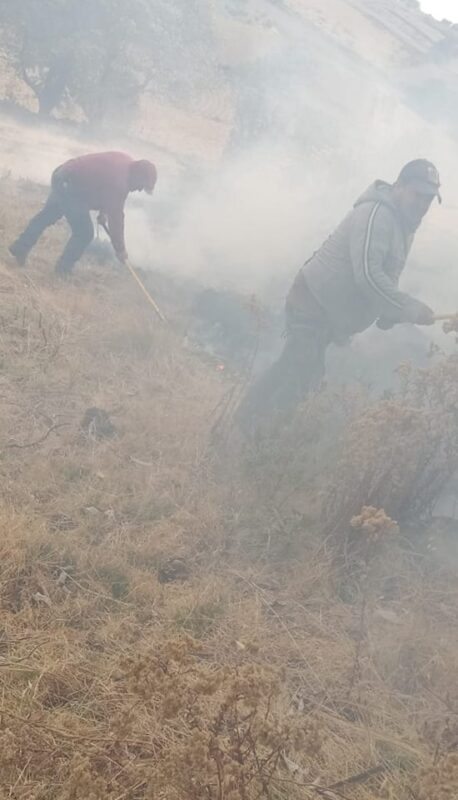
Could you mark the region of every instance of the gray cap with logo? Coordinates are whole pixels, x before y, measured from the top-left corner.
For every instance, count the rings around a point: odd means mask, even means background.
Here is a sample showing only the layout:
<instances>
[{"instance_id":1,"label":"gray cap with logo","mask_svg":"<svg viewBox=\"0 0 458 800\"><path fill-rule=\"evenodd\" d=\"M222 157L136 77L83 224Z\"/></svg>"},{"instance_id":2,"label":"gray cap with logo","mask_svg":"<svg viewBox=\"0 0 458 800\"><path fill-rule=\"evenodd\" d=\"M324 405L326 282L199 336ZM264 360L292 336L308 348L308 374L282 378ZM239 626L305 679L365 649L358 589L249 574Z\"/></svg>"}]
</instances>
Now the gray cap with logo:
<instances>
[{"instance_id":1,"label":"gray cap with logo","mask_svg":"<svg viewBox=\"0 0 458 800\"><path fill-rule=\"evenodd\" d=\"M437 196L440 203L442 202L440 191L440 179L438 171L433 163L425 159L418 159L410 162L403 167L397 180L397 184L409 184L417 191L423 194L433 197Z\"/></svg>"}]
</instances>

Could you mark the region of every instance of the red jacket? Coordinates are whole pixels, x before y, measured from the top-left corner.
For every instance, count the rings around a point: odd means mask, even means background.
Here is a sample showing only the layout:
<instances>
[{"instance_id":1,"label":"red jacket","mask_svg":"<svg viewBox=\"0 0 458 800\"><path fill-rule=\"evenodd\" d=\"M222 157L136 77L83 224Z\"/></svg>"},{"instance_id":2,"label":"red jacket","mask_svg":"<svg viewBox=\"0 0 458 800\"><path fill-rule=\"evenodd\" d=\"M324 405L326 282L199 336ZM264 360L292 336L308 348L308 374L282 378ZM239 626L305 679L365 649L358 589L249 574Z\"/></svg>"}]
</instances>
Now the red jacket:
<instances>
[{"instance_id":1,"label":"red jacket","mask_svg":"<svg viewBox=\"0 0 458 800\"><path fill-rule=\"evenodd\" d=\"M120 255L125 254L124 223L124 205L130 190L130 168L134 160L126 154L119 152L105 152L83 156L68 161L59 168L59 174L68 179L70 185L87 204L89 209L98 211L106 214L108 218L108 225L112 242L116 253Z\"/></svg>"}]
</instances>

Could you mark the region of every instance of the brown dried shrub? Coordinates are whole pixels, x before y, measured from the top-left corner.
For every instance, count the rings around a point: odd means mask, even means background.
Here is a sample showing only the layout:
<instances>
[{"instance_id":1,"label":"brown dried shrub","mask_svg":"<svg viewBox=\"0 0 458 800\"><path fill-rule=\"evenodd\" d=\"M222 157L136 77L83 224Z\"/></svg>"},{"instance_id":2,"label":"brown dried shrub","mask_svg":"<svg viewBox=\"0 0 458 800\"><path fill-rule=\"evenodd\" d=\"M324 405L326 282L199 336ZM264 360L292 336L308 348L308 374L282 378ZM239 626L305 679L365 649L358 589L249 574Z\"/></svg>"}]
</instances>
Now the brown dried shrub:
<instances>
[{"instance_id":1,"label":"brown dried shrub","mask_svg":"<svg viewBox=\"0 0 458 800\"><path fill-rule=\"evenodd\" d=\"M284 776L284 758L286 754L300 752L301 764L305 767L320 758L324 734L316 717L285 717L280 714L278 701L281 696L281 676L275 671L251 663L215 668L198 659L198 643L186 636L166 643L158 651L129 658L122 664L125 678L133 694L140 697L151 718L162 757L150 767L149 784L155 797L173 787L178 798L244 800L259 797L270 797L275 785L280 785Z\"/></svg>"},{"instance_id":2,"label":"brown dried shrub","mask_svg":"<svg viewBox=\"0 0 458 800\"><path fill-rule=\"evenodd\" d=\"M458 356L452 356L427 369L415 370L407 364L400 368L401 388L397 395L370 406L350 424L339 445L340 455L327 490L323 505L326 528L330 531L342 531L362 506L373 506L385 509L390 516L399 521L424 516L430 513L441 491L458 467Z\"/></svg>"}]
</instances>

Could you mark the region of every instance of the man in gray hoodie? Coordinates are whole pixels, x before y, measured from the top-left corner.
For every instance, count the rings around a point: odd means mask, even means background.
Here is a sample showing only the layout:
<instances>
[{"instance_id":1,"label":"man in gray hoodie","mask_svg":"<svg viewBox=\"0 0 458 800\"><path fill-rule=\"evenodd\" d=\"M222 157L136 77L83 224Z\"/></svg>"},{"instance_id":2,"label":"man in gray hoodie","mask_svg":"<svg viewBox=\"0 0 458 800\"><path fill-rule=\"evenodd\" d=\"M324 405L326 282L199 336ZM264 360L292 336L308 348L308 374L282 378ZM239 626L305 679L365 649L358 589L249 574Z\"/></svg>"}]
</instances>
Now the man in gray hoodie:
<instances>
[{"instance_id":1,"label":"man in gray hoodie","mask_svg":"<svg viewBox=\"0 0 458 800\"><path fill-rule=\"evenodd\" d=\"M257 423L270 418L277 412L292 412L308 392L319 388L325 372L325 354L328 345L365 330L375 322L382 330L402 321L420 325L432 325L435 313L426 305L398 289L398 282L405 265L416 231L435 197L441 202L439 173L432 163L421 158L404 165L396 182L391 184L378 180L360 197L344 220L300 270L286 299L286 342L281 356L272 366L248 391L240 405L238 419L242 427L249 432Z\"/></svg>"}]
</instances>

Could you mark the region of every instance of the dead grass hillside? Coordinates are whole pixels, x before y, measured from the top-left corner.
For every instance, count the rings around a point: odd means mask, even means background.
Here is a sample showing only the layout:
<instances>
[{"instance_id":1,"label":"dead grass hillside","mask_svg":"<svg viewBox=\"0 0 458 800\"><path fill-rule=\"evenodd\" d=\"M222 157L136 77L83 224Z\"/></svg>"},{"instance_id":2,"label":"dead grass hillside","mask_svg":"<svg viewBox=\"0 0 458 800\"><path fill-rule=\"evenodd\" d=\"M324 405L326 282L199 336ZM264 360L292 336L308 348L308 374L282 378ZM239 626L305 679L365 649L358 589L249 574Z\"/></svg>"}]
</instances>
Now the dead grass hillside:
<instances>
[{"instance_id":1,"label":"dead grass hillside","mask_svg":"<svg viewBox=\"0 0 458 800\"><path fill-rule=\"evenodd\" d=\"M457 590L456 567L433 554L445 540L431 530L419 540L397 527L384 512L370 508L354 518L346 559L320 531L319 519L277 498L272 473L277 462L283 486L291 466L300 471L280 448L300 446L299 436L279 441L276 452L247 457L212 445L209 434L233 380L182 346L181 336L155 321L129 276L85 260L70 283L57 282L51 268L65 234L64 225L45 235L26 272L10 267L5 247L40 202L40 191L5 180L1 190L0 235L0 798L22 800L294 800L324 797L330 800L451 800L458 794ZM163 286L160 299L175 323L180 315ZM98 418L84 415L93 407L107 411L110 420ZM340 483L333 495L335 505L343 490ZM263 492L263 475L273 490Z\"/></svg>"}]
</instances>

